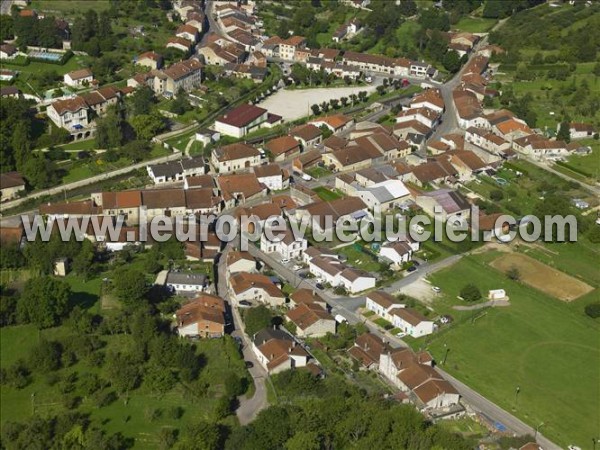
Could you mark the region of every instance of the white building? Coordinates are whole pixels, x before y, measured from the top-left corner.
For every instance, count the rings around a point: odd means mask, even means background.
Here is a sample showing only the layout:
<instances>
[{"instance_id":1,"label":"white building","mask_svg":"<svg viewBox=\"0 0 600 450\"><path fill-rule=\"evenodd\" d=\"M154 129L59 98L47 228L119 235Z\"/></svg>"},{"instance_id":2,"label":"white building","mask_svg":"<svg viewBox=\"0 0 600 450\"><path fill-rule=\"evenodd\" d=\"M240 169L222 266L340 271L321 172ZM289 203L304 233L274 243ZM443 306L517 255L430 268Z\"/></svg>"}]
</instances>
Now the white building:
<instances>
[{"instance_id":1,"label":"white building","mask_svg":"<svg viewBox=\"0 0 600 450\"><path fill-rule=\"evenodd\" d=\"M402 331L415 338L431 334L435 331L436 327L435 323L424 316L417 311L410 308L397 308L390 311L390 313L394 327L402 329Z\"/></svg>"},{"instance_id":2,"label":"white building","mask_svg":"<svg viewBox=\"0 0 600 450\"><path fill-rule=\"evenodd\" d=\"M293 232L289 228L284 232L273 231L274 236L278 238L283 235L281 239L272 241L268 239L265 232L261 233L260 250L266 253L277 253L281 256L281 260L299 259L307 247L307 240L302 237L295 239Z\"/></svg>"},{"instance_id":3,"label":"white building","mask_svg":"<svg viewBox=\"0 0 600 450\"><path fill-rule=\"evenodd\" d=\"M376 282L376 278L368 272L353 268L347 268L340 273L339 278L340 283L350 294L354 294L365 291L369 289L375 288Z\"/></svg>"},{"instance_id":4,"label":"white building","mask_svg":"<svg viewBox=\"0 0 600 450\"><path fill-rule=\"evenodd\" d=\"M171 291L179 294L182 293L193 293L202 292L208 287L208 281L206 275L202 273L186 272L176 272L170 271L167 275L165 282L165 286Z\"/></svg>"},{"instance_id":5,"label":"white building","mask_svg":"<svg viewBox=\"0 0 600 450\"><path fill-rule=\"evenodd\" d=\"M403 264L407 263L412 259L413 251L409 243L402 241L395 242L388 242L382 246L379 253L380 257L384 258L390 261L394 264L398 266L402 266Z\"/></svg>"},{"instance_id":6,"label":"white building","mask_svg":"<svg viewBox=\"0 0 600 450\"><path fill-rule=\"evenodd\" d=\"M241 138L250 132L261 127L268 119L268 110L253 105L243 104L229 111L215 121L215 130L224 135L237 138Z\"/></svg>"},{"instance_id":7,"label":"white building","mask_svg":"<svg viewBox=\"0 0 600 450\"><path fill-rule=\"evenodd\" d=\"M391 310L404 307L405 305L400 302L393 296L383 291L374 291L367 294L365 306L366 306L367 310L375 312L379 316L390 322L392 321L392 317L390 313Z\"/></svg>"},{"instance_id":8,"label":"white building","mask_svg":"<svg viewBox=\"0 0 600 450\"><path fill-rule=\"evenodd\" d=\"M261 155L259 150L247 144L241 143L235 143L226 146L214 148L211 155L211 163L216 172L221 174L225 174L237 171L241 171L256 166L260 165Z\"/></svg>"},{"instance_id":9,"label":"white building","mask_svg":"<svg viewBox=\"0 0 600 450\"><path fill-rule=\"evenodd\" d=\"M64 82L67 86L76 87L80 87L89 85L93 80L93 74L91 70L87 69L79 69L65 74L63 78Z\"/></svg>"},{"instance_id":10,"label":"white building","mask_svg":"<svg viewBox=\"0 0 600 450\"><path fill-rule=\"evenodd\" d=\"M264 184L269 190L274 191L283 190L289 188L289 177L286 170L285 172L278 164L270 164L254 167L254 172L259 182Z\"/></svg>"}]
</instances>

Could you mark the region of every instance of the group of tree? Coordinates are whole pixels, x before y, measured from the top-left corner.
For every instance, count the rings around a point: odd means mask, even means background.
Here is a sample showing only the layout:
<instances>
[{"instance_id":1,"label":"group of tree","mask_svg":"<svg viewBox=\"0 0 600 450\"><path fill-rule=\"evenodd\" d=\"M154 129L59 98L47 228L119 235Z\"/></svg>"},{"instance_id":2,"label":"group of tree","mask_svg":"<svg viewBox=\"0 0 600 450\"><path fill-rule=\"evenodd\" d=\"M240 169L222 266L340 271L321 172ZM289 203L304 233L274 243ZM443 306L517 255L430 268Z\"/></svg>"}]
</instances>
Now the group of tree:
<instances>
[{"instance_id":1,"label":"group of tree","mask_svg":"<svg viewBox=\"0 0 600 450\"><path fill-rule=\"evenodd\" d=\"M490 18L503 19L519 11L530 8L545 3L545 0L487 0L485 3L482 15L486 18Z\"/></svg>"},{"instance_id":2,"label":"group of tree","mask_svg":"<svg viewBox=\"0 0 600 450\"><path fill-rule=\"evenodd\" d=\"M469 283L462 288L460 292L460 297L464 300L468 302L474 302L480 300L482 296L481 292L477 286L471 283Z\"/></svg>"},{"instance_id":3,"label":"group of tree","mask_svg":"<svg viewBox=\"0 0 600 450\"><path fill-rule=\"evenodd\" d=\"M15 8L12 15L13 21L12 28L13 32L17 37L17 45L21 48L28 46L36 46L48 48L62 48L62 39L56 18L50 15L40 19L36 16L21 16Z\"/></svg>"},{"instance_id":4,"label":"group of tree","mask_svg":"<svg viewBox=\"0 0 600 450\"><path fill-rule=\"evenodd\" d=\"M94 9L89 9L84 14L77 17L73 24L71 33L72 45L75 50L79 50L87 52L91 57L97 57L106 52L111 51L114 47L117 38L112 31L112 19L109 11L102 11L99 15Z\"/></svg>"}]
</instances>

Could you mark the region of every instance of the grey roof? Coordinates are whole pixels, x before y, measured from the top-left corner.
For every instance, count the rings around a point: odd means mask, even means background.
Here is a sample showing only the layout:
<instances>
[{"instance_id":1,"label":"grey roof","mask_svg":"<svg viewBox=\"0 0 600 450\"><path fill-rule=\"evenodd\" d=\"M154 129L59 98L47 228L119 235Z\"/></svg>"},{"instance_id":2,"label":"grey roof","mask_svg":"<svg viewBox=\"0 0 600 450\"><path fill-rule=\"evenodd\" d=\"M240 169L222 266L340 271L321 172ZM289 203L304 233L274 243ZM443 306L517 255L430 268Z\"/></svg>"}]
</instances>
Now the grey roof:
<instances>
[{"instance_id":1,"label":"grey roof","mask_svg":"<svg viewBox=\"0 0 600 450\"><path fill-rule=\"evenodd\" d=\"M466 199L460 194L458 192L446 189L442 189L427 193L426 195L435 199L442 208L448 213L452 213L463 210L467 209L471 206Z\"/></svg>"},{"instance_id":2,"label":"grey roof","mask_svg":"<svg viewBox=\"0 0 600 450\"><path fill-rule=\"evenodd\" d=\"M284 331L277 329L270 328L266 328L259 331L254 335L253 340L254 343L257 347L272 339L286 340L293 341L289 334Z\"/></svg>"},{"instance_id":3,"label":"grey roof","mask_svg":"<svg viewBox=\"0 0 600 450\"><path fill-rule=\"evenodd\" d=\"M182 159L181 161L181 165L185 171L185 169L190 169L200 167L204 167L205 163L205 160L203 156L195 156L197 157Z\"/></svg>"},{"instance_id":4,"label":"grey roof","mask_svg":"<svg viewBox=\"0 0 600 450\"><path fill-rule=\"evenodd\" d=\"M206 274L201 273L187 272L168 272L166 279L165 284L182 284L203 286L206 282L207 277Z\"/></svg>"},{"instance_id":5,"label":"grey roof","mask_svg":"<svg viewBox=\"0 0 600 450\"><path fill-rule=\"evenodd\" d=\"M155 177L170 177L174 176L183 172L181 163L178 161L167 162L162 164L150 166L151 170Z\"/></svg>"}]
</instances>

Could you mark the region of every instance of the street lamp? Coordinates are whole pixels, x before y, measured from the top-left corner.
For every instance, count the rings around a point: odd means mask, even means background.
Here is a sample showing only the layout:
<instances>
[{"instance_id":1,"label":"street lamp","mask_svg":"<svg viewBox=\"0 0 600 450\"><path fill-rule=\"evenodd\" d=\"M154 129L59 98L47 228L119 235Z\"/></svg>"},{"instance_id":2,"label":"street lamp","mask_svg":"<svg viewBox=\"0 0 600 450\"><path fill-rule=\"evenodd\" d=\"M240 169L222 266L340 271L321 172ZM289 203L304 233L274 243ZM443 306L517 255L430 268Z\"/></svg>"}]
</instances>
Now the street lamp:
<instances>
[{"instance_id":1,"label":"street lamp","mask_svg":"<svg viewBox=\"0 0 600 450\"><path fill-rule=\"evenodd\" d=\"M539 427L540 429L544 424L544 422L542 422L536 427L535 432L534 440L537 440L537 436L539 431Z\"/></svg>"},{"instance_id":2,"label":"street lamp","mask_svg":"<svg viewBox=\"0 0 600 450\"><path fill-rule=\"evenodd\" d=\"M515 409L517 408L518 398L518 394L519 394L521 389L520 386L517 386L515 392Z\"/></svg>"},{"instance_id":3,"label":"street lamp","mask_svg":"<svg viewBox=\"0 0 600 450\"><path fill-rule=\"evenodd\" d=\"M442 365L445 365L446 363L447 357L450 350L449 346L448 348L446 343L445 345L444 343L445 351L445 355L443 360Z\"/></svg>"}]
</instances>

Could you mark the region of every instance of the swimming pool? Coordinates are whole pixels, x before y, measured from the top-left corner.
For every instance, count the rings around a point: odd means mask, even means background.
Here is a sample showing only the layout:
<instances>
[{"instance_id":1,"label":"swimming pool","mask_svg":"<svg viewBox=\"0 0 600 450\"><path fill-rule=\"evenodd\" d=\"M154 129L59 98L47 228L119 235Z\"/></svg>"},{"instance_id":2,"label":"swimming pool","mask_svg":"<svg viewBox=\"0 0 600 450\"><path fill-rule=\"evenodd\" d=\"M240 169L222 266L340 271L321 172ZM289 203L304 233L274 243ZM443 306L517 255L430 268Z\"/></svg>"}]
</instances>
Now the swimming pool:
<instances>
[{"instance_id":1,"label":"swimming pool","mask_svg":"<svg viewBox=\"0 0 600 450\"><path fill-rule=\"evenodd\" d=\"M43 59L51 61L60 61L64 55L63 53L46 52L42 51L32 51L28 53L29 57L37 59Z\"/></svg>"}]
</instances>

